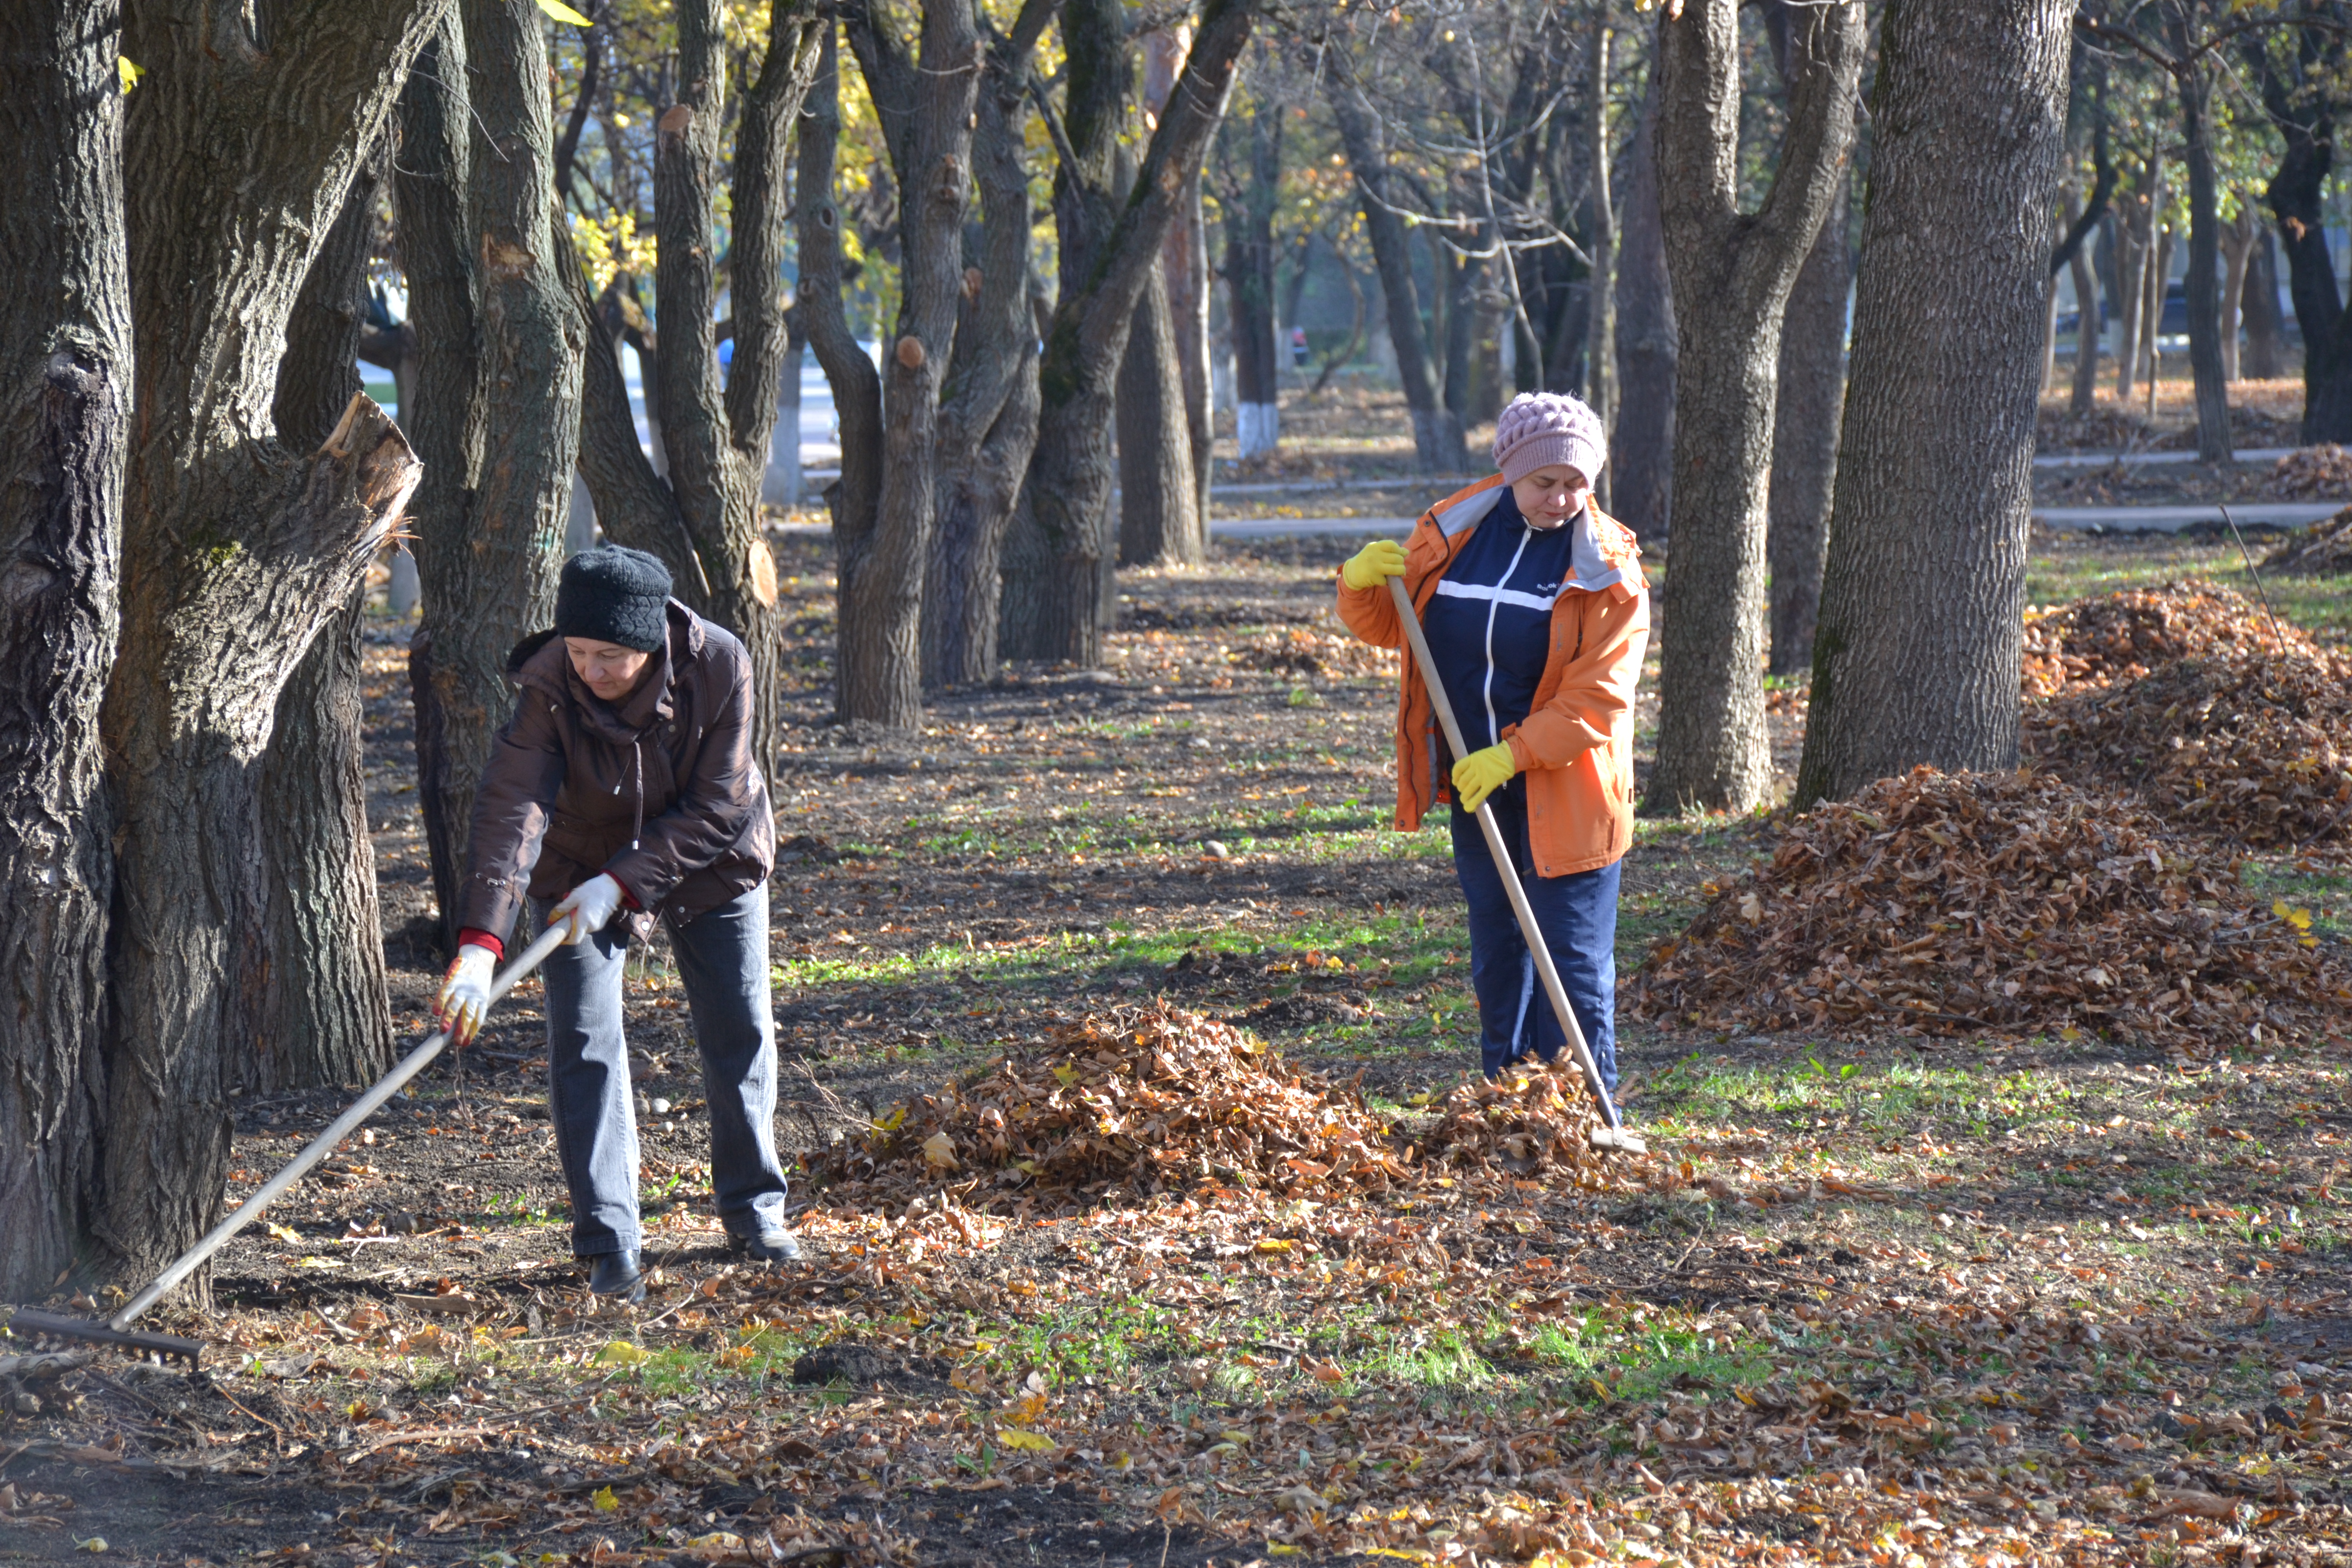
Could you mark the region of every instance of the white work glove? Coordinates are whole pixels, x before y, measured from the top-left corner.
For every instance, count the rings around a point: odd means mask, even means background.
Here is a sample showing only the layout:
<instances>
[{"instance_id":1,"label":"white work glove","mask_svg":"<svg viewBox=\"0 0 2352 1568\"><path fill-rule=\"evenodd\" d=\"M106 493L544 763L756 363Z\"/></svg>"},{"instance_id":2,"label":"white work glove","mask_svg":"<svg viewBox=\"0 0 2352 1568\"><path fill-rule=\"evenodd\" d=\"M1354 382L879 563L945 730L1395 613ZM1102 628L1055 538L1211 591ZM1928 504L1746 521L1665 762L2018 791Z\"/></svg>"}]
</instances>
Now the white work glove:
<instances>
[{"instance_id":1,"label":"white work glove","mask_svg":"<svg viewBox=\"0 0 2352 1568\"><path fill-rule=\"evenodd\" d=\"M444 983L434 1007L434 1017L459 1047L469 1044L478 1032L488 1005L497 954L488 948L469 943L462 945L446 973Z\"/></svg>"},{"instance_id":2,"label":"white work glove","mask_svg":"<svg viewBox=\"0 0 2352 1568\"><path fill-rule=\"evenodd\" d=\"M602 873L571 891L551 912L549 926L570 923L564 944L575 946L604 928L621 906L623 896L621 886L611 875Z\"/></svg>"}]
</instances>

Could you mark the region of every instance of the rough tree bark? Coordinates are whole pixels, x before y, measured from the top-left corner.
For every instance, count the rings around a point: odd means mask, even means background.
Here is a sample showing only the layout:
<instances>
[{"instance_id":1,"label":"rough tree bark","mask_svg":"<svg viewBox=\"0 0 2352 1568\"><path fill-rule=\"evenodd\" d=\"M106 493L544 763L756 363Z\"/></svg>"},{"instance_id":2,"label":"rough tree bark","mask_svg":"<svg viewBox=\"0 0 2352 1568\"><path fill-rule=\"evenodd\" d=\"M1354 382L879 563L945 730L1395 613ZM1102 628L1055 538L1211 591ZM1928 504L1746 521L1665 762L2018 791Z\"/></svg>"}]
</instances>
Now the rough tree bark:
<instances>
[{"instance_id":1,"label":"rough tree bark","mask_svg":"<svg viewBox=\"0 0 2352 1568\"><path fill-rule=\"evenodd\" d=\"M788 334L782 264L787 205L783 172L787 140L815 70L818 36L832 25L814 0L786 0L772 6L766 53L746 93L735 132L730 216L734 352L721 386L714 318L717 174L730 65L721 0L683 0L677 6L677 98L656 120L654 166L657 236L656 286L660 329L656 368L669 489L698 562L709 615L745 644L755 681L754 755L772 772L782 725L776 701L784 660L774 561L760 525L759 500L776 408L775 384Z\"/></svg>"},{"instance_id":2,"label":"rough tree bark","mask_svg":"<svg viewBox=\"0 0 2352 1568\"><path fill-rule=\"evenodd\" d=\"M2238 212L2220 228L2219 238L2225 268L2221 296L2221 346L2223 379L2226 383L2240 380L2242 372L2241 333L2245 322L2244 300L2249 264L2263 230L2252 202L2240 193Z\"/></svg>"},{"instance_id":3,"label":"rough tree bark","mask_svg":"<svg viewBox=\"0 0 2352 1568\"><path fill-rule=\"evenodd\" d=\"M142 173L127 195L136 409L124 531L121 642L101 721L120 818L108 1027L109 1077L99 1238L127 1274L158 1270L216 1218L229 1151L226 1094L231 1054L250 1050L258 1022L256 955L268 904L258 877L256 780L280 689L398 520L419 473L407 443L379 407L356 396L325 442L307 455L278 443L269 416L285 331L312 254L341 209L354 170L383 132L402 78L436 21L434 0L319 10L265 38L242 9L184 0L142 6L127 19L121 52L148 69L129 106L124 165Z\"/></svg>"},{"instance_id":4,"label":"rough tree bark","mask_svg":"<svg viewBox=\"0 0 2352 1568\"><path fill-rule=\"evenodd\" d=\"M2139 338L2143 314L2147 268L2156 250L2152 237L2146 232L2147 219L2156 205L2145 190L2119 215L2116 227L2117 321L2116 397L2119 405L2127 405L2136 382L2140 352Z\"/></svg>"},{"instance_id":5,"label":"rough tree bark","mask_svg":"<svg viewBox=\"0 0 2352 1568\"><path fill-rule=\"evenodd\" d=\"M900 195L900 310L880 375L880 418L870 459L879 475L872 509L835 514L838 575L836 706L838 719L911 731L922 716L921 604L938 502L937 446L941 386L950 365L965 277L961 238L983 50L969 0L925 0L919 45L910 48L873 5L853 0L845 9L847 33L877 112ZM807 293L802 305L829 377L850 342L836 279ZM844 419L845 473L852 426Z\"/></svg>"},{"instance_id":6,"label":"rough tree bark","mask_svg":"<svg viewBox=\"0 0 2352 1568\"><path fill-rule=\"evenodd\" d=\"M1033 216L1024 149L1028 63L1056 0L1025 0L1009 35L991 38L974 110L973 169L981 213L977 250L970 257L954 357L944 386L937 447L940 489L926 576L922 629L925 684L935 687L989 681L998 673L997 632L1001 567L1006 537L1034 446L1039 410L1030 239Z\"/></svg>"},{"instance_id":7,"label":"rough tree bark","mask_svg":"<svg viewBox=\"0 0 2352 1568\"><path fill-rule=\"evenodd\" d=\"M1198 563L1204 558L1206 542L1194 498L1193 450L1183 405L1182 369L1171 314L1164 258L1150 270L1135 311L1115 394L1120 483L1119 564L1126 566Z\"/></svg>"},{"instance_id":8,"label":"rough tree bark","mask_svg":"<svg viewBox=\"0 0 2352 1568\"><path fill-rule=\"evenodd\" d=\"M1612 179L1608 97L1612 73L1612 10L1606 5L1596 7L1591 41L1590 170L1590 268L1587 301L1589 316L1583 396L1607 431L1614 417L1615 298L1614 282L1616 224ZM1612 473L1605 466L1601 474L1593 477L1597 501L1608 505Z\"/></svg>"},{"instance_id":9,"label":"rough tree bark","mask_svg":"<svg viewBox=\"0 0 2352 1568\"><path fill-rule=\"evenodd\" d=\"M2094 410L2103 327L2096 272L2087 246L2077 245L2069 261L2077 305L2076 353L2070 399L2070 414L2077 419L2086 416Z\"/></svg>"},{"instance_id":10,"label":"rough tree bark","mask_svg":"<svg viewBox=\"0 0 2352 1568\"><path fill-rule=\"evenodd\" d=\"M2278 303L2277 261L2274 237L2267 225L2263 226L2252 253L2242 306L2245 322L2244 374L2248 379L2276 379L2286 374L2284 320Z\"/></svg>"},{"instance_id":11,"label":"rough tree bark","mask_svg":"<svg viewBox=\"0 0 2352 1568\"><path fill-rule=\"evenodd\" d=\"M1804 9L1791 20L1789 121L1771 186L1759 211L1743 216L1737 204L1740 58L1736 0L1688 0L1678 18L1670 11L1661 31L1657 160L1679 177L1660 182L1660 207L1680 331L1675 443L1675 542L1664 595L1659 735L1646 811L1748 810L1765 798L1771 777L1760 682L1765 635L1765 538L1772 416L1783 312L1790 289L1844 178L1865 29L1863 7L1853 1Z\"/></svg>"},{"instance_id":12,"label":"rough tree bark","mask_svg":"<svg viewBox=\"0 0 2352 1568\"><path fill-rule=\"evenodd\" d=\"M394 1045L369 822L362 747L360 668L366 589L358 585L319 635L279 695L261 779L265 879L269 899L263 1019L252 1056L236 1064L251 1085L274 1089L370 1082L389 1067ZM297 449L314 449L324 442L362 385L355 361L370 249L388 148L379 145L356 173L341 213L311 264L290 318L271 412L279 440Z\"/></svg>"},{"instance_id":13,"label":"rough tree bark","mask_svg":"<svg viewBox=\"0 0 2352 1568\"><path fill-rule=\"evenodd\" d=\"M2303 28L2293 45L2291 74L2252 38L2242 46L2261 86L2265 109L2283 141L2279 166L2265 192L2288 268L2290 298L2304 342L2305 411L2301 438L2305 445L2352 440L2352 317L2345 309L2326 237L2328 180L2333 169L2336 97L2330 86L2346 50L2342 38Z\"/></svg>"},{"instance_id":14,"label":"rough tree bark","mask_svg":"<svg viewBox=\"0 0 2352 1568\"><path fill-rule=\"evenodd\" d=\"M1618 400L1611 452L1613 512L1650 551L1661 550L1667 543L1672 503L1676 375L1680 342L1660 216L1656 127L1659 79L1654 53L1629 161L1616 277Z\"/></svg>"},{"instance_id":15,"label":"rough tree bark","mask_svg":"<svg viewBox=\"0 0 2352 1568\"><path fill-rule=\"evenodd\" d=\"M2016 763L2023 596L2037 398L2038 307L2051 282L2046 225L2061 172L2072 0L1892 0L1883 23L1848 408L1797 800L1843 797L1866 783L1924 763L1949 770L2009 768ZM1921 310L1921 300L1969 300L1968 310Z\"/></svg>"},{"instance_id":16,"label":"rough tree bark","mask_svg":"<svg viewBox=\"0 0 2352 1568\"><path fill-rule=\"evenodd\" d=\"M2185 290L2200 460L2210 463L2232 461L2231 424L2221 336L2221 314L2218 276L2220 225L2217 174L2212 142L2212 78L2198 46L2188 5L2176 5L2168 20L2175 61L2173 74L2182 112L2190 215L2188 271Z\"/></svg>"},{"instance_id":17,"label":"rough tree bark","mask_svg":"<svg viewBox=\"0 0 2352 1568\"><path fill-rule=\"evenodd\" d=\"M1279 441L1279 361L1275 317L1276 259L1271 220L1279 196L1280 109L1271 104L1255 107L1250 116L1248 176L1240 214L1227 217L1225 277L1234 353L1237 454L1243 460L1278 449Z\"/></svg>"},{"instance_id":18,"label":"rough tree bark","mask_svg":"<svg viewBox=\"0 0 2352 1568\"><path fill-rule=\"evenodd\" d=\"M1197 169L1180 195L1179 215L1163 244L1162 266L1180 367L1182 403L1192 468L1196 533L1205 554L1210 510L1213 426L1210 395L1209 314L1211 279L1208 268L1202 174ZM1144 102L1156 125L1179 74L1192 37L1189 25L1156 28L1145 37Z\"/></svg>"},{"instance_id":19,"label":"rough tree bark","mask_svg":"<svg viewBox=\"0 0 2352 1568\"><path fill-rule=\"evenodd\" d=\"M1829 214L1791 289L1783 327L1773 421L1767 548L1770 584L1769 673L1787 677L1809 668L1827 543L1845 386L1845 331L1851 269L1847 182L1843 180Z\"/></svg>"},{"instance_id":20,"label":"rough tree bark","mask_svg":"<svg viewBox=\"0 0 2352 1568\"><path fill-rule=\"evenodd\" d=\"M1256 0L1206 0L1183 70L1145 153L1129 197L1094 251L1095 262L1075 283L1066 280L1047 331L1040 379L1041 410L1037 448L1028 480L1028 496L1047 554L1044 581L1007 582L1007 610L1017 601L1034 612L1024 616L1024 642L1040 656L1097 664L1102 649L1103 563L1112 552L1106 524L1112 470L1108 447L1112 389L1134 310L1181 199L1223 114L1239 57L1255 20ZM1087 2L1099 15L1080 21L1077 32L1105 34L1091 48L1115 47L1123 23L1116 7ZM1065 5L1066 47L1079 8ZM1066 73L1077 72L1079 49L1067 47Z\"/></svg>"},{"instance_id":21,"label":"rough tree bark","mask_svg":"<svg viewBox=\"0 0 2352 1568\"><path fill-rule=\"evenodd\" d=\"M11 286L0 299L0 972L7 977L0 1009L0 1300L38 1300L79 1254L95 1212L98 1131L102 1113L106 939L112 870L98 713L115 643L125 459L131 420L131 327L122 190L122 98L116 75L121 24L117 0L22 0L0 9L0 57L13 63L14 89L0 99L0 164L16 171L16 195L0 206L0 251L13 258Z\"/></svg>"},{"instance_id":22,"label":"rough tree bark","mask_svg":"<svg viewBox=\"0 0 2352 1568\"><path fill-rule=\"evenodd\" d=\"M1323 80L1355 183L1381 286L1387 322L1413 429L1417 464L1424 475L1462 474L1469 462L1460 419L1444 405L1414 279L1409 236L1389 167L1390 152L1381 133L1382 122L1356 79L1353 58L1342 48L1329 51Z\"/></svg>"}]
</instances>

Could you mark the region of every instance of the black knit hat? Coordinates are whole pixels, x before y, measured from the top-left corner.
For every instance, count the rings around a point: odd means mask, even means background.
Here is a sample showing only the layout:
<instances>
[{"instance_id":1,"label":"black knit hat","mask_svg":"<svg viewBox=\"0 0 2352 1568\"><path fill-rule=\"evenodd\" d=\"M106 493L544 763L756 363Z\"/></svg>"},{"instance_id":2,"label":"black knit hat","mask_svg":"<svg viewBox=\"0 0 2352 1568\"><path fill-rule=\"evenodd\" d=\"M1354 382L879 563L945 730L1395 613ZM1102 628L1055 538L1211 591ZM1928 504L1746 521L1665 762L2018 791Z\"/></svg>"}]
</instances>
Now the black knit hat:
<instances>
[{"instance_id":1,"label":"black knit hat","mask_svg":"<svg viewBox=\"0 0 2352 1568\"><path fill-rule=\"evenodd\" d=\"M660 559L641 551L606 544L570 557L562 569L555 609L555 626L559 635L614 644L645 652L657 651L667 642L666 605L673 581Z\"/></svg>"}]
</instances>

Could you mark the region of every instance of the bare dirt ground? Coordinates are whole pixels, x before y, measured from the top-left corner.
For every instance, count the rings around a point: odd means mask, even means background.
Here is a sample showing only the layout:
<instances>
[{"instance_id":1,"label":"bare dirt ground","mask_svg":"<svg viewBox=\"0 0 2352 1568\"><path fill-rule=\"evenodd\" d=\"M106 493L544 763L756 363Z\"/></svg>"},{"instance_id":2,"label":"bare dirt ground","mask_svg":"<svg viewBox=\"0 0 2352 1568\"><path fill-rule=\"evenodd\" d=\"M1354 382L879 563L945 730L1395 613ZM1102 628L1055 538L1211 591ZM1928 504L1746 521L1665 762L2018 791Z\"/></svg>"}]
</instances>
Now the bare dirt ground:
<instances>
[{"instance_id":1,"label":"bare dirt ground","mask_svg":"<svg viewBox=\"0 0 2352 1568\"><path fill-rule=\"evenodd\" d=\"M1831 1039L1623 1026L1628 1103L1654 1153L1586 1186L1543 1166L1428 1166L1386 1193L1216 1176L1083 1199L961 1171L917 1204L862 1206L798 1182L810 1262L770 1272L730 1263L710 1212L690 1019L657 942L628 982L655 1287L643 1310L601 1309L580 1289L545 1112L535 986L219 1259L207 1303L174 1301L150 1321L215 1347L199 1374L121 1362L12 1373L0 1415L0 1561L253 1564L1062 1563L1260 1567L1286 1560L1920 1563L2352 1563L2344 1472L2352 1374L2342 1042L2253 1050L2185 1072L2129 1040ZM784 1144L804 1158L872 1134L905 1100L1153 997L1239 1025L1303 1068L1350 1081L1409 1152L1475 1058L1461 913L1442 831L1390 832L1391 667L1341 637L1328 610L1337 542L1224 550L1202 571L1135 574L1103 669L1017 668L1000 686L942 695L919 737L859 736L828 725L832 585L823 549L788 540L784 590L801 669L775 796L788 855L772 887ZM375 842L400 1019L416 1028L435 982L398 626L371 627L368 700ZM1765 818L1645 824L1626 865L1620 973L1775 841ZM2210 543L2039 541L2034 599L2227 564ZM232 1200L300 1146L343 1102L326 1091L241 1102ZM2352 881L2256 867L2342 942ZM1776 754L1793 766L1803 693L1776 693ZM2324 584L2281 613L2340 625L2341 597Z\"/></svg>"}]
</instances>

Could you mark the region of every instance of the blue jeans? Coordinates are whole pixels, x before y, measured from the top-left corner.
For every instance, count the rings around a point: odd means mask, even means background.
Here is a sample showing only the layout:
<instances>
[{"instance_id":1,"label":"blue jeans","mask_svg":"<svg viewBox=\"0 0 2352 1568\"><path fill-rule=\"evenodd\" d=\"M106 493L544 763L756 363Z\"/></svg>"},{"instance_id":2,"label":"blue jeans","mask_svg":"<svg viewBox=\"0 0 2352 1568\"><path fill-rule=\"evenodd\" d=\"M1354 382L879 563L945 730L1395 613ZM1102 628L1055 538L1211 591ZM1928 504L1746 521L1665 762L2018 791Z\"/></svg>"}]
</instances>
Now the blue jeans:
<instances>
[{"instance_id":1,"label":"blue jeans","mask_svg":"<svg viewBox=\"0 0 2352 1568\"><path fill-rule=\"evenodd\" d=\"M1618 1077L1614 1051L1614 935L1622 862L1562 877L1538 877L1532 868L1524 779L1516 779L1488 800L1572 1009L1604 1081L1613 1094ZM1478 1004L1483 1071L1493 1079L1513 1061L1531 1053L1549 1063L1566 1044L1500 877L1475 818L1456 805L1450 816L1456 872L1467 900L1473 988Z\"/></svg>"},{"instance_id":2,"label":"blue jeans","mask_svg":"<svg viewBox=\"0 0 2352 1568\"><path fill-rule=\"evenodd\" d=\"M700 1055L710 1132L712 1180L719 1215L730 1236L782 1227L787 1186L773 1143L777 1068L769 977L767 892L764 885L682 924L671 926L671 942ZM623 1025L624 924L618 921L577 945L561 946L541 966L548 1023L551 1121L572 1206L573 1253L582 1258L640 1247L637 1143ZM551 904L534 903L537 924L544 927Z\"/></svg>"}]
</instances>

